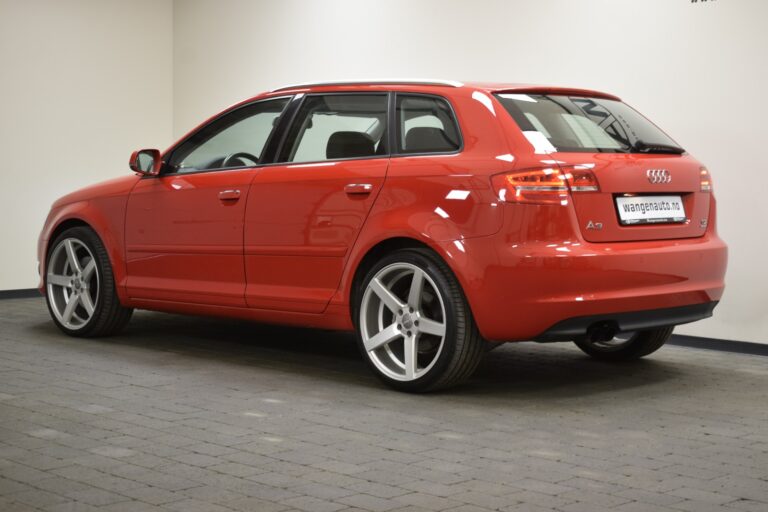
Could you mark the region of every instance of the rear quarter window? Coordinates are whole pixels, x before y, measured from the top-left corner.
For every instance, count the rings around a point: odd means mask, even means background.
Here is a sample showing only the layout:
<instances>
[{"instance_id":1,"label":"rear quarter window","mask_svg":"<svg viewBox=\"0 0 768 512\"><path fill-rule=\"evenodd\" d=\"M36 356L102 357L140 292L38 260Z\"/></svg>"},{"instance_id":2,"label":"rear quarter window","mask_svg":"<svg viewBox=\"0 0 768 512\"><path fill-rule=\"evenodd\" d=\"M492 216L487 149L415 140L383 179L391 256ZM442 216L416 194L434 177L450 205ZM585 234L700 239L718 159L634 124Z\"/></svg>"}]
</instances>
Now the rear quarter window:
<instances>
[{"instance_id":1,"label":"rear quarter window","mask_svg":"<svg viewBox=\"0 0 768 512\"><path fill-rule=\"evenodd\" d=\"M461 141L459 129L452 109L446 100L438 97L419 95L398 94L396 103L397 135L397 153L406 154L449 153L458 151L461 147Z\"/></svg>"}]
</instances>

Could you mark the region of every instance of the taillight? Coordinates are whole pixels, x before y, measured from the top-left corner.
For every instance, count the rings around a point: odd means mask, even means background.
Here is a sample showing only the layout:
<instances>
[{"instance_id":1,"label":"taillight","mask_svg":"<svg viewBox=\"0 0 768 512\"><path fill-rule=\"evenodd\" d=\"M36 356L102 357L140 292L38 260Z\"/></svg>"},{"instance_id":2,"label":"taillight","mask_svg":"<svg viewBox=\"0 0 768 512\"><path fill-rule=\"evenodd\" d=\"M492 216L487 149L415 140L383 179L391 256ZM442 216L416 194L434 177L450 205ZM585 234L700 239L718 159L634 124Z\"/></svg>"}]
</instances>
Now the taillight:
<instances>
[{"instance_id":1,"label":"taillight","mask_svg":"<svg viewBox=\"0 0 768 512\"><path fill-rule=\"evenodd\" d=\"M523 170L505 174L493 176L492 183L500 200L508 202L544 204L559 204L567 199L568 189L566 179L558 169L552 168L540 168Z\"/></svg>"},{"instance_id":2,"label":"taillight","mask_svg":"<svg viewBox=\"0 0 768 512\"><path fill-rule=\"evenodd\" d=\"M599 190L597 179L591 169L581 166L577 166L567 169L566 176L571 192L598 192Z\"/></svg>"},{"instance_id":3,"label":"taillight","mask_svg":"<svg viewBox=\"0 0 768 512\"><path fill-rule=\"evenodd\" d=\"M712 190L712 186L711 177L708 170L704 166L700 170L700 192L709 192Z\"/></svg>"},{"instance_id":4,"label":"taillight","mask_svg":"<svg viewBox=\"0 0 768 512\"><path fill-rule=\"evenodd\" d=\"M537 204L567 204L569 190L573 192L594 192L599 191L598 183L592 171L581 166L569 167L563 172L556 168L548 167L522 170L498 175L492 177L492 183L499 199L506 202Z\"/></svg>"}]
</instances>

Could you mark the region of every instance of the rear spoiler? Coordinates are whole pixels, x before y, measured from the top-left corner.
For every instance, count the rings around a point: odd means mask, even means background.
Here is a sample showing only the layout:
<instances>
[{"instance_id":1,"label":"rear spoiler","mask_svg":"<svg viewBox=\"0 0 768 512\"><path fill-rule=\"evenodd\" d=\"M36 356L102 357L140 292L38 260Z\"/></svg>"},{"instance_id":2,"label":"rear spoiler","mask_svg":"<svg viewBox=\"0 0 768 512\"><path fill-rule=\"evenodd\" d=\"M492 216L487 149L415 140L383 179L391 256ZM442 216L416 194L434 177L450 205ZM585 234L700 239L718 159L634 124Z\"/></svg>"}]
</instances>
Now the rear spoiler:
<instances>
[{"instance_id":1,"label":"rear spoiler","mask_svg":"<svg viewBox=\"0 0 768 512\"><path fill-rule=\"evenodd\" d=\"M606 99L620 101L622 100L617 96L593 90L577 88L557 87L546 87L533 86L527 87L504 89L494 90L493 94L538 94L555 95L574 96Z\"/></svg>"}]
</instances>

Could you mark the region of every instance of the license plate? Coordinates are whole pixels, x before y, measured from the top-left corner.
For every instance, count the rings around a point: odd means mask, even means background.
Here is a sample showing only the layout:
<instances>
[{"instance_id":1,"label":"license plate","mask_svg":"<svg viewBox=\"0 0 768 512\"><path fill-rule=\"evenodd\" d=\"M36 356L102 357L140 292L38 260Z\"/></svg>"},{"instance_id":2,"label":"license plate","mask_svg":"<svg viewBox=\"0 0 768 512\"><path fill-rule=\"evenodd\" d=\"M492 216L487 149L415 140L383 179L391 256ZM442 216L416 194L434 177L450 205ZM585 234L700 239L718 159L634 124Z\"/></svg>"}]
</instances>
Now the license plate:
<instances>
[{"instance_id":1,"label":"license plate","mask_svg":"<svg viewBox=\"0 0 768 512\"><path fill-rule=\"evenodd\" d=\"M678 195L665 195L661 196L646 196L616 197L616 203L621 225L628 225L658 223L675 223L684 222L686 218L682 198Z\"/></svg>"}]
</instances>

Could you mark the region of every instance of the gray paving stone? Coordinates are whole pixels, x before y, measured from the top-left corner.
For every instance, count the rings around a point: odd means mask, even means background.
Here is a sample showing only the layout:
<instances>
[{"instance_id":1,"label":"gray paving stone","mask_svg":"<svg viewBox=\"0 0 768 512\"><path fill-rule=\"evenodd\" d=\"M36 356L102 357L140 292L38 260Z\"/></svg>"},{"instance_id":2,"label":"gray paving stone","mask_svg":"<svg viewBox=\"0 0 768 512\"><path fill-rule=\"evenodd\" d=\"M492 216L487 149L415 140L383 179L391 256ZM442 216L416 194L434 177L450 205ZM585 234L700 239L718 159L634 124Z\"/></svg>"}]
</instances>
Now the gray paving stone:
<instances>
[{"instance_id":1,"label":"gray paving stone","mask_svg":"<svg viewBox=\"0 0 768 512\"><path fill-rule=\"evenodd\" d=\"M130 498L119 494L107 491L95 487L89 489L70 492L66 493L66 496L71 499L95 506L103 506L125 501L130 501Z\"/></svg>"},{"instance_id":2,"label":"gray paving stone","mask_svg":"<svg viewBox=\"0 0 768 512\"><path fill-rule=\"evenodd\" d=\"M289 506L294 509L302 510L308 512L336 512L340 510L349 508L347 505L326 500L310 496L298 496L298 497L286 499L282 503Z\"/></svg>"},{"instance_id":3,"label":"gray paving stone","mask_svg":"<svg viewBox=\"0 0 768 512\"><path fill-rule=\"evenodd\" d=\"M336 500L340 503L352 507L356 507L374 512L384 512L402 507L407 504L401 502L397 502L390 499L377 497L365 494L356 494L348 496Z\"/></svg>"},{"instance_id":4,"label":"gray paving stone","mask_svg":"<svg viewBox=\"0 0 768 512\"><path fill-rule=\"evenodd\" d=\"M36 489L9 494L8 497L17 502L37 508L42 508L48 506L60 504L69 501L65 497L49 492L37 489Z\"/></svg>"},{"instance_id":5,"label":"gray paving stone","mask_svg":"<svg viewBox=\"0 0 768 512\"><path fill-rule=\"evenodd\" d=\"M143 486L122 490L121 494L141 502L153 505L162 505L176 501L179 501L187 498L185 495L150 486Z\"/></svg>"},{"instance_id":6,"label":"gray paving stone","mask_svg":"<svg viewBox=\"0 0 768 512\"><path fill-rule=\"evenodd\" d=\"M349 334L138 312L124 334L103 341L62 336L49 321L42 299L0 300L0 510L134 512L151 510L274 512L298 510L419 512L432 510L542 512L763 512L768 509L768 361L762 358L668 346L643 362L616 366L589 360L570 344L519 344L500 347L485 358L476 376L461 388L435 395L411 396L386 390L367 371Z\"/></svg>"}]
</instances>

